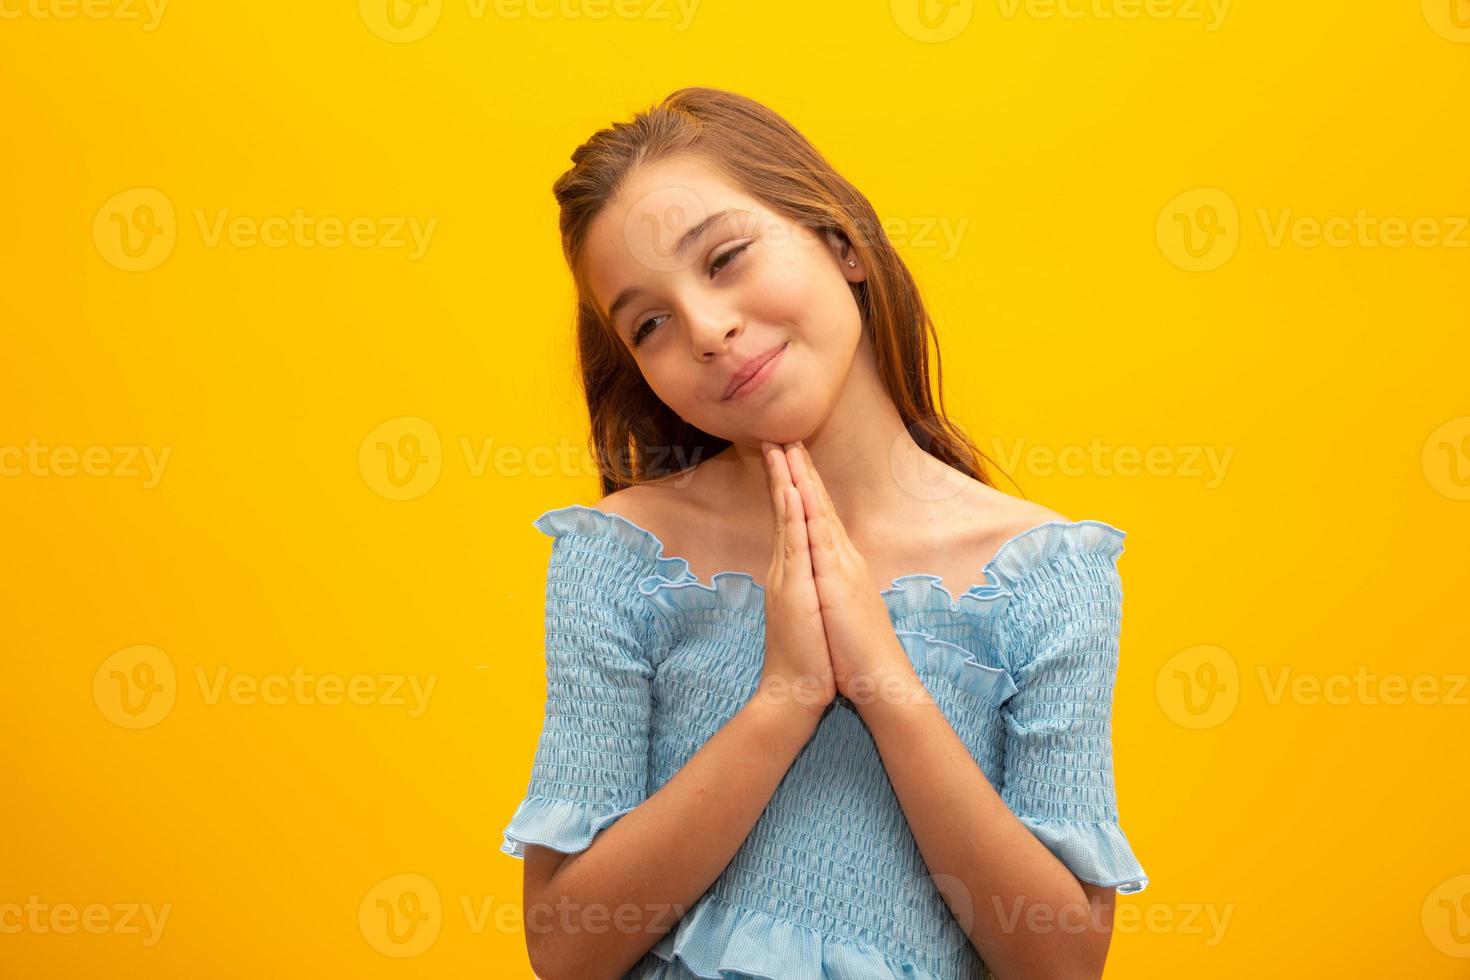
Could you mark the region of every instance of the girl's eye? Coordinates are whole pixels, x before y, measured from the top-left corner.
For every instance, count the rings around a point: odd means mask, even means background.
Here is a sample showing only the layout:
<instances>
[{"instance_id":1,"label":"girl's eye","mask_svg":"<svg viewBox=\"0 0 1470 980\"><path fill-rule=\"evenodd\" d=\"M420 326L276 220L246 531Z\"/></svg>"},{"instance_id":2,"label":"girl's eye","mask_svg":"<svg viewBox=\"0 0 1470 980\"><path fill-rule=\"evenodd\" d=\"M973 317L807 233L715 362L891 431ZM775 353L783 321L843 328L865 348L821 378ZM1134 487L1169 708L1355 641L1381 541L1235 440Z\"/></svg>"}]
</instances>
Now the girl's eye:
<instances>
[{"instance_id":1,"label":"girl's eye","mask_svg":"<svg viewBox=\"0 0 1470 980\"><path fill-rule=\"evenodd\" d=\"M645 321L636 328L632 340L632 346L635 348L640 345L646 334L653 329L648 325L662 318L660 317L654 317Z\"/></svg>"},{"instance_id":2,"label":"girl's eye","mask_svg":"<svg viewBox=\"0 0 1470 980\"><path fill-rule=\"evenodd\" d=\"M711 279L737 255L749 247L750 243L746 243L724 253L712 262L709 272ZM649 326L664 317L660 316L644 321L635 328L631 345L635 348L640 345L646 335L655 327Z\"/></svg>"},{"instance_id":3,"label":"girl's eye","mask_svg":"<svg viewBox=\"0 0 1470 980\"><path fill-rule=\"evenodd\" d=\"M731 249L715 259L710 268L710 273L711 278L722 268L737 255L749 247L750 243L746 243L735 248Z\"/></svg>"}]
</instances>

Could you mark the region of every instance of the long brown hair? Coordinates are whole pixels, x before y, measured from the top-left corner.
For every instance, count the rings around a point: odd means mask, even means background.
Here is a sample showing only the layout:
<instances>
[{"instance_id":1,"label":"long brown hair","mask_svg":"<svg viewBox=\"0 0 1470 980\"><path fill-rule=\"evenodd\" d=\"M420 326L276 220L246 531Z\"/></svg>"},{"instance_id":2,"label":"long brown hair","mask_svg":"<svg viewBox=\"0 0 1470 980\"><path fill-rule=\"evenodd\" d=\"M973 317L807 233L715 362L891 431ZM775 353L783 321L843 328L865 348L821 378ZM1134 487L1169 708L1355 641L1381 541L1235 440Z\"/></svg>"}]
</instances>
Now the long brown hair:
<instances>
[{"instance_id":1,"label":"long brown hair","mask_svg":"<svg viewBox=\"0 0 1470 980\"><path fill-rule=\"evenodd\" d=\"M682 471L730 446L730 441L707 434L681 419L650 390L632 356L595 305L580 260L589 225L637 166L680 154L693 154L776 212L816 232L833 234L850 243L867 272L865 281L851 284L866 330L870 331L879 375L912 438L928 454L993 487L987 464L994 465L946 415L937 334L911 275L887 237L871 204L790 123L762 104L732 92L706 87L685 87L670 94L655 107L595 133L572 153L573 166L554 181L564 254L577 288L576 337L581 381L590 416L592 451L600 472L603 494ZM932 341L939 386L937 410L931 397L928 342Z\"/></svg>"}]
</instances>

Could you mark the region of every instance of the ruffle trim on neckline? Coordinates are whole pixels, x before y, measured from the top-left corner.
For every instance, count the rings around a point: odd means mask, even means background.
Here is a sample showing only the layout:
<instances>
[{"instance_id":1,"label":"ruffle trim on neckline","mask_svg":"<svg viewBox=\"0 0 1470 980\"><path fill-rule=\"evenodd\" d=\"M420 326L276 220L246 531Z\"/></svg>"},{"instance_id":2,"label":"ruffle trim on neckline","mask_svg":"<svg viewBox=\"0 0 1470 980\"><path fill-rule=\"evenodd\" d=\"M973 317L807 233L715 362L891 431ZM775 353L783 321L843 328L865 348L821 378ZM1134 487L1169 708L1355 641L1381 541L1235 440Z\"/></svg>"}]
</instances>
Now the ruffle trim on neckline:
<instances>
[{"instance_id":1,"label":"ruffle trim on neckline","mask_svg":"<svg viewBox=\"0 0 1470 980\"><path fill-rule=\"evenodd\" d=\"M1005 591L989 583L971 585L956 598L952 595L940 576L928 573L909 573L894 579L892 585L883 591L882 595L891 613L901 616L924 612L966 613L982 619L992 618L1004 609L1004 600L1008 595Z\"/></svg>"},{"instance_id":2,"label":"ruffle trim on neckline","mask_svg":"<svg viewBox=\"0 0 1470 980\"><path fill-rule=\"evenodd\" d=\"M763 980L784 980L791 977L833 977L894 978L898 980L940 980L936 975L916 964L896 961L875 947L853 943L762 912L732 905L707 894L650 951L668 964L678 960L697 977L719 980L731 974Z\"/></svg>"},{"instance_id":3,"label":"ruffle trim on neckline","mask_svg":"<svg viewBox=\"0 0 1470 980\"><path fill-rule=\"evenodd\" d=\"M658 611L667 617L675 617L681 613L703 609L728 609L749 612L752 616L761 613L764 607L764 589L747 573L735 571L722 571L713 576L710 584L700 583L689 569L685 558L672 559L683 564L677 578L658 574L649 575L640 581L638 589Z\"/></svg>"},{"instance_id":4,"label":"ruffle trim on neckline","mask_svg":"<svg viewBox=\"0 0 1470 980\"><path fill-rule=\"evenodd\" d=\"M664 556L662 543L656 536L624 517L582 505L570 505L544 512L532 522L533 526L544 534L553 537L574 533L610 539L637 555L655 563L655 572L642 581L659 580L670 582L694 578L685 559Z\"/></svg>"},{"instance_id":5,"label":"ruffle trim on neckline","mask_svg":"<svg viewBox=\"0 0 1470 980\"><path fill-rule=\"evenodd\" d=\"M1016 534L1001 545L994 557L984 565L983 572L1004 592L1013 593L1019 583L1032 573L1064 554L1096 554L1113 560L1122 553L1125 532L1103 521L1087 519L1076 521L1049 521Z\"/></svg>"},{"instance_id":6,"label":"ruffle trim on neckline","mask_svg":"<svg viewBox=\"0 0 1470 980\"><path fill-rule=\"evenodd\" d=\"M923 676L935 676L945 679L967 693L985 701L1000 704L1017 693L1018 689L1011 674L1003 668L983 664L963 647L937 638L926 632L900 629L895 632L914 666Z\"/></svg>"},{"instance_id":7,"label":"ruffle trim on neckline","mask_svg":"<svg viewBox=\"0 0 1470 980\"><path fill-rule=\"evenodd\" d=\"M936 574L910 573L898 577L881 594L891 613L897 616L926 611L961 613L989 621L1003 613L1018 584L1033 572L1063 554L1095 553L1113 559L1122 552L1125 532L1099 520L1063 521L1054 520L1033 527L1007 539L981 570L982 581L954 597ZM728 609L759 613L764 607L764 589L748 572L722 571L714 574L708 584L699 581L684 557L664 555L664 544L656 535L622 516L578 504L548 510L533 521L533 527L552 537L571 532L611 539L654 564L654 570L637 582L638 591L666 617L703 609Z\"/></svg>"}]
</instances>

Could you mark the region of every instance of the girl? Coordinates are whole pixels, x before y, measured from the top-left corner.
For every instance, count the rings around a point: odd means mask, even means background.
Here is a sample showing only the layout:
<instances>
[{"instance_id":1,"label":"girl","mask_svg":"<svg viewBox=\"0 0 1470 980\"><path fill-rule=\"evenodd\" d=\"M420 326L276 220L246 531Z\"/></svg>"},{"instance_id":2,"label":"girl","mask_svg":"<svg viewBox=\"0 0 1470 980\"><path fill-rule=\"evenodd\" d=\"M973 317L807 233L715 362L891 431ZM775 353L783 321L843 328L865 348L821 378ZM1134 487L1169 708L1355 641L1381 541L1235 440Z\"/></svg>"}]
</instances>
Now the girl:
<instances>
[{"instance_id":1,"label":"girl","mask_svg":"<svg viewBox=\"0 0 1470 980\"><path fill-rule=\"evenodd\" d=\"M866 200L788 123L760 104L726 91L690 87L584 143L555 185L564 251L578 291L577 348L604 498L543 513L534 525L554 539L546 586L546 714L527 793L504 832L504 852L524 859L525 930L532 966L541 978L902 978L911 979L1099 977L1109 945L1114 892L1139 892L1148 882L1119 824L1111 768L1110 706L1118 658L1122 531L1097 520L1072 521L992 488L983 456L931 401L927 344L934 333L913 281Z\"/></svg>"}]
</instances>

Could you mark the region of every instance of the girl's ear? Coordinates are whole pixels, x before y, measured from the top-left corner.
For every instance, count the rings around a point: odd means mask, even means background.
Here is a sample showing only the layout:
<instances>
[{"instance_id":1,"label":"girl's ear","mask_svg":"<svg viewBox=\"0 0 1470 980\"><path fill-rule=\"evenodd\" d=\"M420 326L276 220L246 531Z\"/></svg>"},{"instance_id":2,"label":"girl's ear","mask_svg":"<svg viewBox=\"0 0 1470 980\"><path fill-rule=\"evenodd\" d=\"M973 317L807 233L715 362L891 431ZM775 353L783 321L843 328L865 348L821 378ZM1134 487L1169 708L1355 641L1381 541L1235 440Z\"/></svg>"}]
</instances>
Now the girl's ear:
<instances>
[{"instance_id":1,"label":"girl's ear","mask_svg":"<svg viewBox=\"0 0 1470 980\"><path fill-rule=\"evenodd\" d=\"M830 230L826 232L826 238L838 262L844 277L851 283L863 282L866 278L866 272L863 261L844 234L840 231Z\"/></svg>"},{"instance_id":2,"label":"girl's ear","mask_svg":"<svg viewBox=\"0 0 1470 980\"><path fill-rule=\"evenodd\" d=\"M844 233L839 230L828 230L826 234L826 239L851 290L862 317L862 333L870 337L872 329L865 308L863 293L865 289L866 273L865 264Z\"/></svg>"}]
</instances>

